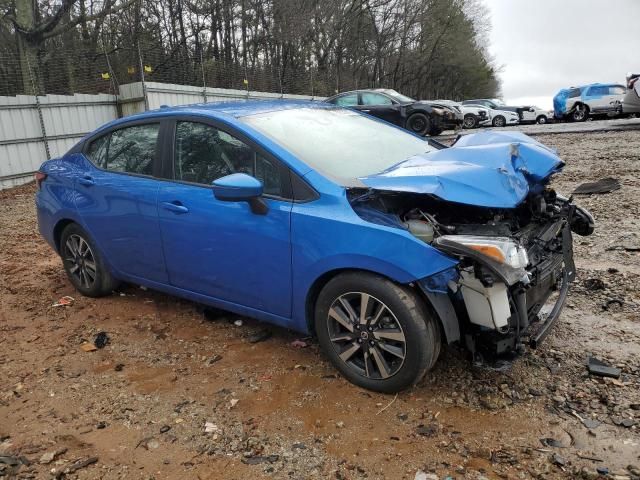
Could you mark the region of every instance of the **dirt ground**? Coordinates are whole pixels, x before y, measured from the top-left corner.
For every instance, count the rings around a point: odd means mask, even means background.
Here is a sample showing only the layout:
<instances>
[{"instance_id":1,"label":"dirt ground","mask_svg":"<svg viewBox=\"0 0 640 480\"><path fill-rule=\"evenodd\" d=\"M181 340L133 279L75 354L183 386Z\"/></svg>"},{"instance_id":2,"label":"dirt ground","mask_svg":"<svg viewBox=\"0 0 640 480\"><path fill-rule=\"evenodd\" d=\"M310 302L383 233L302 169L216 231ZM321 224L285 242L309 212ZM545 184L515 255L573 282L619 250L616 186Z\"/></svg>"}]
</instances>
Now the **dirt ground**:
<instances>
[{"instance_id":1,"label":"dirt ground","mask_svg":"<svg viewBox=\"0 0 640 480\"><path fill-rule=\"evenodd\" d=\"M610 176L621 180L621 190L577 199L595 215L598 227L593 237L575 237L578 277L561 320L539 350L529 352L502 371L472 366L461 350L447 347L433 371L417 387L396 396L377 394L355 387L337 375L310 338L302 348L295 334L250 320L221 312L205 314L199 305L129 285L104 299L83 298L71 288L58 258L37 234L32 185L0 192L0 478L155 479L337 478L442 479L511 479L598 478L597 469L619 479L640 477L640 131L538 136L540 140L557 149L568 165L554 183L559 191L571 192L578 184ZM590 354L623 370L619 380L589 376L584 362ZM85 353L80 346L101 331L107 332L111 343L99 350ZM259 343L251 343L252 335L268 328L273 336ZM65 294L74 297L73 305L53 308L52 304Z\"/></svg>"}]
</instances>

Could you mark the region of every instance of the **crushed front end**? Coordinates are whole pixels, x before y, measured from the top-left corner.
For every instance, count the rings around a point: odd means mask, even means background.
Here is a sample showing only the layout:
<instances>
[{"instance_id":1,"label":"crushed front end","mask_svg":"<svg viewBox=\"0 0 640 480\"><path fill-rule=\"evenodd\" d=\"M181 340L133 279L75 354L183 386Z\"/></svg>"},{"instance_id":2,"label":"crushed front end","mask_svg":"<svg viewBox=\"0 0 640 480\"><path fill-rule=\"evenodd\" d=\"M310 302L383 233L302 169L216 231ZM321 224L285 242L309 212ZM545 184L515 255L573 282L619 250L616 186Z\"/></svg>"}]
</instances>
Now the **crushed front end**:
<instances>
[{"instance_id":1,"label":"crushed front end","mask_svg":"<svg viewBox=\"0 0 640 480\"><path fill-rule=\"evenodd\" d=\"M369 221L407 229L414 237L458 260L457 266L415 282L438 315L443 329L443 335L448 343L459 341L478 357L521 351L527 346L537 347L558 319L565 302L570 284L575 278L572 234L590 235L595 227L593 218L589 213L549 187L550 178L562 169L563 163L554 152L525 135L510 133L506 135L491 133L464 136L450 148L441 147L438 152L408 160L379 175L362 180L372 189L350 192L351 205L359 215Z\"/></svg>"}]
</instances>

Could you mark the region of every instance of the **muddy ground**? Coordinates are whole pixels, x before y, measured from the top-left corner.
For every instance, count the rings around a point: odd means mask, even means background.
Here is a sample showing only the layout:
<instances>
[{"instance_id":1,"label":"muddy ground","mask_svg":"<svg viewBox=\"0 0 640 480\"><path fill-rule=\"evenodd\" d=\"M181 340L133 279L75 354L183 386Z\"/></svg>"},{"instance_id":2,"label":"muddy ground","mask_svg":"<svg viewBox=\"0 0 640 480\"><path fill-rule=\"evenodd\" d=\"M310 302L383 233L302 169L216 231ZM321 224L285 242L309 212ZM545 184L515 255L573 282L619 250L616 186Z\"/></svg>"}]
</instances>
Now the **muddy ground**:
<instances>
[{"instance_id":1,"label":"muddy ground","mask_svg":"<svg viewBox=\"0 0 640 480\"><path fill-rule=\"evenodd\" d=\"M198 305L129 285L109 297L97 300L78 296L66 279L59 259L37 234L32 185L0 192L0 476L23 478L139 479L356 478L472 478L598 478L597 467L620 479L640 476L640 131L538 136L540 140L558 149L568 165L554 186L567 193L580 183L610 176L621 179L620 191L578 199L597 217L598 229L590 238L575 237L578 277L561 320L540 350L529 352L502 372L473 366L458 348L446 348L434 370L416 387L395 397L364 391L339 378L311 339L304 348L291 343L299 337L283 329L271 328L272 337L253 344L250 336L268 326L259 323L227 314L205 314ZM590 354L623 370L619 380L589 377L584 362ZM101 350L86 353L80 346L105 330L112 341ZM67 294L76 299L70 307L51 307L54 302Z\"/></svg>"}]
</instances>

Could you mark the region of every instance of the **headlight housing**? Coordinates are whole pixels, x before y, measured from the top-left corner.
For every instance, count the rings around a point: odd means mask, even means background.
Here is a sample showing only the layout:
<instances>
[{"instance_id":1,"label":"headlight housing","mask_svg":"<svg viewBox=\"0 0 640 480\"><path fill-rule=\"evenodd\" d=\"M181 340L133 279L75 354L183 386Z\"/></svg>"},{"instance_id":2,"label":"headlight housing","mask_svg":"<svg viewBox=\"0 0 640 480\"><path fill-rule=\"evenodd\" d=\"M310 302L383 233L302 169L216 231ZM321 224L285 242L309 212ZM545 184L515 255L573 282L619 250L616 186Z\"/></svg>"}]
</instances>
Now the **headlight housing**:
<instances>
[{"instance_id":1,"label":"headlight housing","mask_svg":"<svg viewBox=\"0 0 640 480\"><path fill-rule=\"evenodd\" d=\"M501 277L508 285L512 285L519 281L528 283L528 276L526 270L529 261L526 249L508 237L495 237L464 235L443 235L432 241L435 246L448 253L474 259L487 266Z\"/></svg>"}]
</instances>

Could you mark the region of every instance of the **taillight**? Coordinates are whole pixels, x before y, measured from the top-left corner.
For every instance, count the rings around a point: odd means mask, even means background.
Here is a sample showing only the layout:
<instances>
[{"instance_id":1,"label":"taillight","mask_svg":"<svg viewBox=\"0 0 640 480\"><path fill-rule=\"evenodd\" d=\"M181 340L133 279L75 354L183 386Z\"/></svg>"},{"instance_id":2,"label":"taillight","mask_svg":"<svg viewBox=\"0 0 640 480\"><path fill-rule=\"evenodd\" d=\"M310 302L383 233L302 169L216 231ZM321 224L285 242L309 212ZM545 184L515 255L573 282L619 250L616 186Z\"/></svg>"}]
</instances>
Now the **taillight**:
<instances>
[{"instance_id":1,"label":"taillight","mask_svg":"<svg viewBox=\"0 0 640 480\"><path fill-rule=\"evenodd\" d=\"M37 172L36 172L34 176L38 190L39 188L40 190L42 182L47 179L47 174L39 171Z\"/></svg>"},{"instance_id":2,"label":"taillight","mask_svg":"<svg viewBox=\"0 0 640 480\"><path fill-rule=\"evenodd\" d=\"M640 77L636 77L634 78L630 78L628 81L628 89L633 89L635 84L640 78Z\"/></svg>"}]
</instances>

